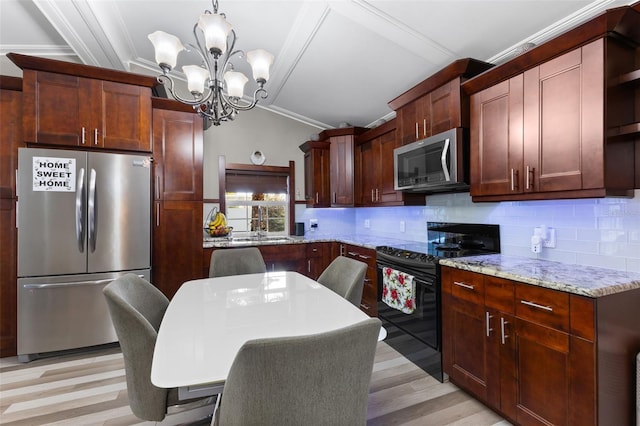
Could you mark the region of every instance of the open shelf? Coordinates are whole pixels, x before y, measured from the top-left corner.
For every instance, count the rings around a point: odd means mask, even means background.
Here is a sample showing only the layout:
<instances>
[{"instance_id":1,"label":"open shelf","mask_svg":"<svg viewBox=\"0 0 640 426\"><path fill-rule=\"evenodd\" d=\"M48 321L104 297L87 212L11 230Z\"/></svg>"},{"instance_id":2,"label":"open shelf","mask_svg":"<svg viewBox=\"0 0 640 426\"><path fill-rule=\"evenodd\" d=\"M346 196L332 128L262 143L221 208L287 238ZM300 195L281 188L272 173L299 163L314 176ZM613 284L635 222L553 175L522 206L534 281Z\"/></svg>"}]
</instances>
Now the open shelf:
<instances>
[{"instance_id":1,"label":"open shelf","mask_svg":"<svg viewBox=\"0 0 640 426\"><path fill-rule=\"evenodd\" d=\"M635 135L640 137L640 123L631 123L631 124L609 128L607 131L607 138L617 138Z\"/></svg>"},{"instance_id":2,"label":"open shelf","mask_svg":"<svg viewBox=\"0 0 640 426\"><path fill-rule=\"evenodd\" d=\"M612 87L627 84L640 84L640 69L627 73L623 74L610 80L609 87Z\"/></svg>"}]
</instances>

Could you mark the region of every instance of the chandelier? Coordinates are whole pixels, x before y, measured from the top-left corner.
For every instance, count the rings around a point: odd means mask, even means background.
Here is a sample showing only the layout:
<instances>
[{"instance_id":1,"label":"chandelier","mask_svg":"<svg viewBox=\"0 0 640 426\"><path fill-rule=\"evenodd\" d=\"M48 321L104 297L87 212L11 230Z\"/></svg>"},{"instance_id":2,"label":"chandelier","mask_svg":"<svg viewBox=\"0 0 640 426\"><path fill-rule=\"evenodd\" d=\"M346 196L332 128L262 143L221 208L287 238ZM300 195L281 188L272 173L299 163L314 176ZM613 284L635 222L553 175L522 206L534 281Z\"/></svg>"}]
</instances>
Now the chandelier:
<instances>
[{"instance_id":1,"label":"chandelier","mask_svg":"<svg viewBox=\"0 0 640 426\"><path fill-rule=\"evenodd\" d=\"M212 0L213 12L206 9L192 29L197 46L189 43L183 44L178 37L161 31L156 31L148 36L155 48L155 59L163 73L156 78L164 85L175 99L185 104L192 105L199 115L211 121L213 125L218 126L224 121L233 120L239 111L245 111L254 108L260 99L266 99L269 93L263 88L269 77L269 69L275 59L272 54L262 49L250 51L245 54L242 50L234 50L237 37L232 25L226 21L225 13L218 13L218 0ZM181 67L187 79L187 86L192 98L184 98L177 93L173 77L169 73L176 65L178 54L182 51L195 52L201 58L201 65L188 65ZM230 59L235 56L240 57L245 56L253 71L253 77L258 86L253 95L253 99L249 101L244 99L244 87L248 79L243 73L235 71Z\"/></svg>"}]
</instances>

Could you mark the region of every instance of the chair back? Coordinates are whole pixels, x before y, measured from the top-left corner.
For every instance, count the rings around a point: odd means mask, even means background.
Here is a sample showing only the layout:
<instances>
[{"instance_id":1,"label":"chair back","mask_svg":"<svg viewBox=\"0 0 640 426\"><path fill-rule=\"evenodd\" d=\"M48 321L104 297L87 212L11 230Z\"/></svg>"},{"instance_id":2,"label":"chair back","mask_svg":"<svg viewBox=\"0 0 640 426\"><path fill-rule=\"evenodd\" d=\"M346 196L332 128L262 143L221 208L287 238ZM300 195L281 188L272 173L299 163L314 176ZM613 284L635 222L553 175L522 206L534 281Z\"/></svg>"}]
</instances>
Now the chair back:
<instances>
[{"instance_id":1,"label":"chair back","mask_svg":"<svg viewBox=\"0 0 640 426\"><path fill-rule=\"evenodd\" d=\"M341 426L365 425L369 389L374 359L381 322L376 318L369 318L359 323L329 332L305 336L259 339L246 342L239 351L231 367L222 396L220 407L215 419L220 426L246 425L257 425L270 426L319 424Z\"/></svg>"},{"instance_id":2,"label":"chair back","mask_svg":"<svg viewBox=\"0 0 640 426\"><path fill-rule=\"evenodd\" d=\"M209 277L218 277L256 273L262 273L266 272L266 265L261 253L257 247L245 247L247 248L223 249L217 249L213 251L210 262Z\"/></svg>"},{"instance_id":3,"label":"chair back","mask_svg":"<svg viewBox=\"0 0 640 426\"><path fill-rule=\"evenodd\" d=\"M331 263L322 273L317 281L342 296L356 306L360 306L363 291L364 281L368 265L363 262L343 256L339 256L331 262Z\"/></svg>"},{"instance_id":4,"label":"chair back","mask_svg":"<svg viewBox=\"0 0 640 426\"><path fill-rule=\"evenodd\" d=\"M154 286L142 278L134 274L127 274L111 282L103 290L114 327L119 340L124 359L129 404L132 411L139 418L150 421L160 421L164 419L167 409L167 389L159 388L153 385L150 378L153 354L158 330L163 317L169 303L168 299Z\"/></svg>"}]
</instances>

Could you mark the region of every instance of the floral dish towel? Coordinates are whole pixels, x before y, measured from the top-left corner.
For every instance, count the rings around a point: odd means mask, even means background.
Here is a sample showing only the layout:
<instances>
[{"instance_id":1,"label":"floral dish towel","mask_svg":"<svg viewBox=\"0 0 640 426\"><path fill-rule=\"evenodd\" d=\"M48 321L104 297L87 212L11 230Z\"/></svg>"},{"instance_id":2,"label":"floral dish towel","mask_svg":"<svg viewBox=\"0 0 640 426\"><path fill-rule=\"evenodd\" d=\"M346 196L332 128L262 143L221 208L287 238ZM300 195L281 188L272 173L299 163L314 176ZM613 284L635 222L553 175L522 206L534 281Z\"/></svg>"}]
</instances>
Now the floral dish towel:
<instances>
[{"instance_id":1,"label":"floral dish towel","mask_svg":"<svg viewBox=\"0 0 640 426\"><path fill-rule=\"evenodd\" d=\"M383 284L382 301L392 308L396 309L408 314L413 313L415 308L415 285L413 276L388 267L383 267Z\"/></svg>"}]
</instances>

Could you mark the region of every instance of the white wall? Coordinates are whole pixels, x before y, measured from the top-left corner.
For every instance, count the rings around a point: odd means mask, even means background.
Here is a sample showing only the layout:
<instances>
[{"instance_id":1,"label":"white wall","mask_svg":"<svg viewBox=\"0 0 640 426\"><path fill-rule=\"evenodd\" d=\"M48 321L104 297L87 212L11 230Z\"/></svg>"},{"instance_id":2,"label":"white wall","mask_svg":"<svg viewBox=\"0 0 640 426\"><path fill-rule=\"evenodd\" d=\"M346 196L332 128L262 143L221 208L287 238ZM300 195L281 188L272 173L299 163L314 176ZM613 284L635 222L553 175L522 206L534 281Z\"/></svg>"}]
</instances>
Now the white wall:
<instances>
[{"instance_id":1,"label":"white wall","mask_svg":"<svg viewBox=\"0 0 640 426\"><path fill-rule=\"evenodd\" d=\"M312 134L320 133L319 129L258 107L252 110L239 113L234 121L224 123L219 126L213 126L204 132L204 199L219 198L218 177L218 159L220 155L225 155L227 163L236 163L251 164L250 155L256 150L261 150L266 157L264 165L277 166L288 166L290 160L295 161L295 200L304 200L304 155L298 146L310 139Z\"/></svg>"}]
</instances>

